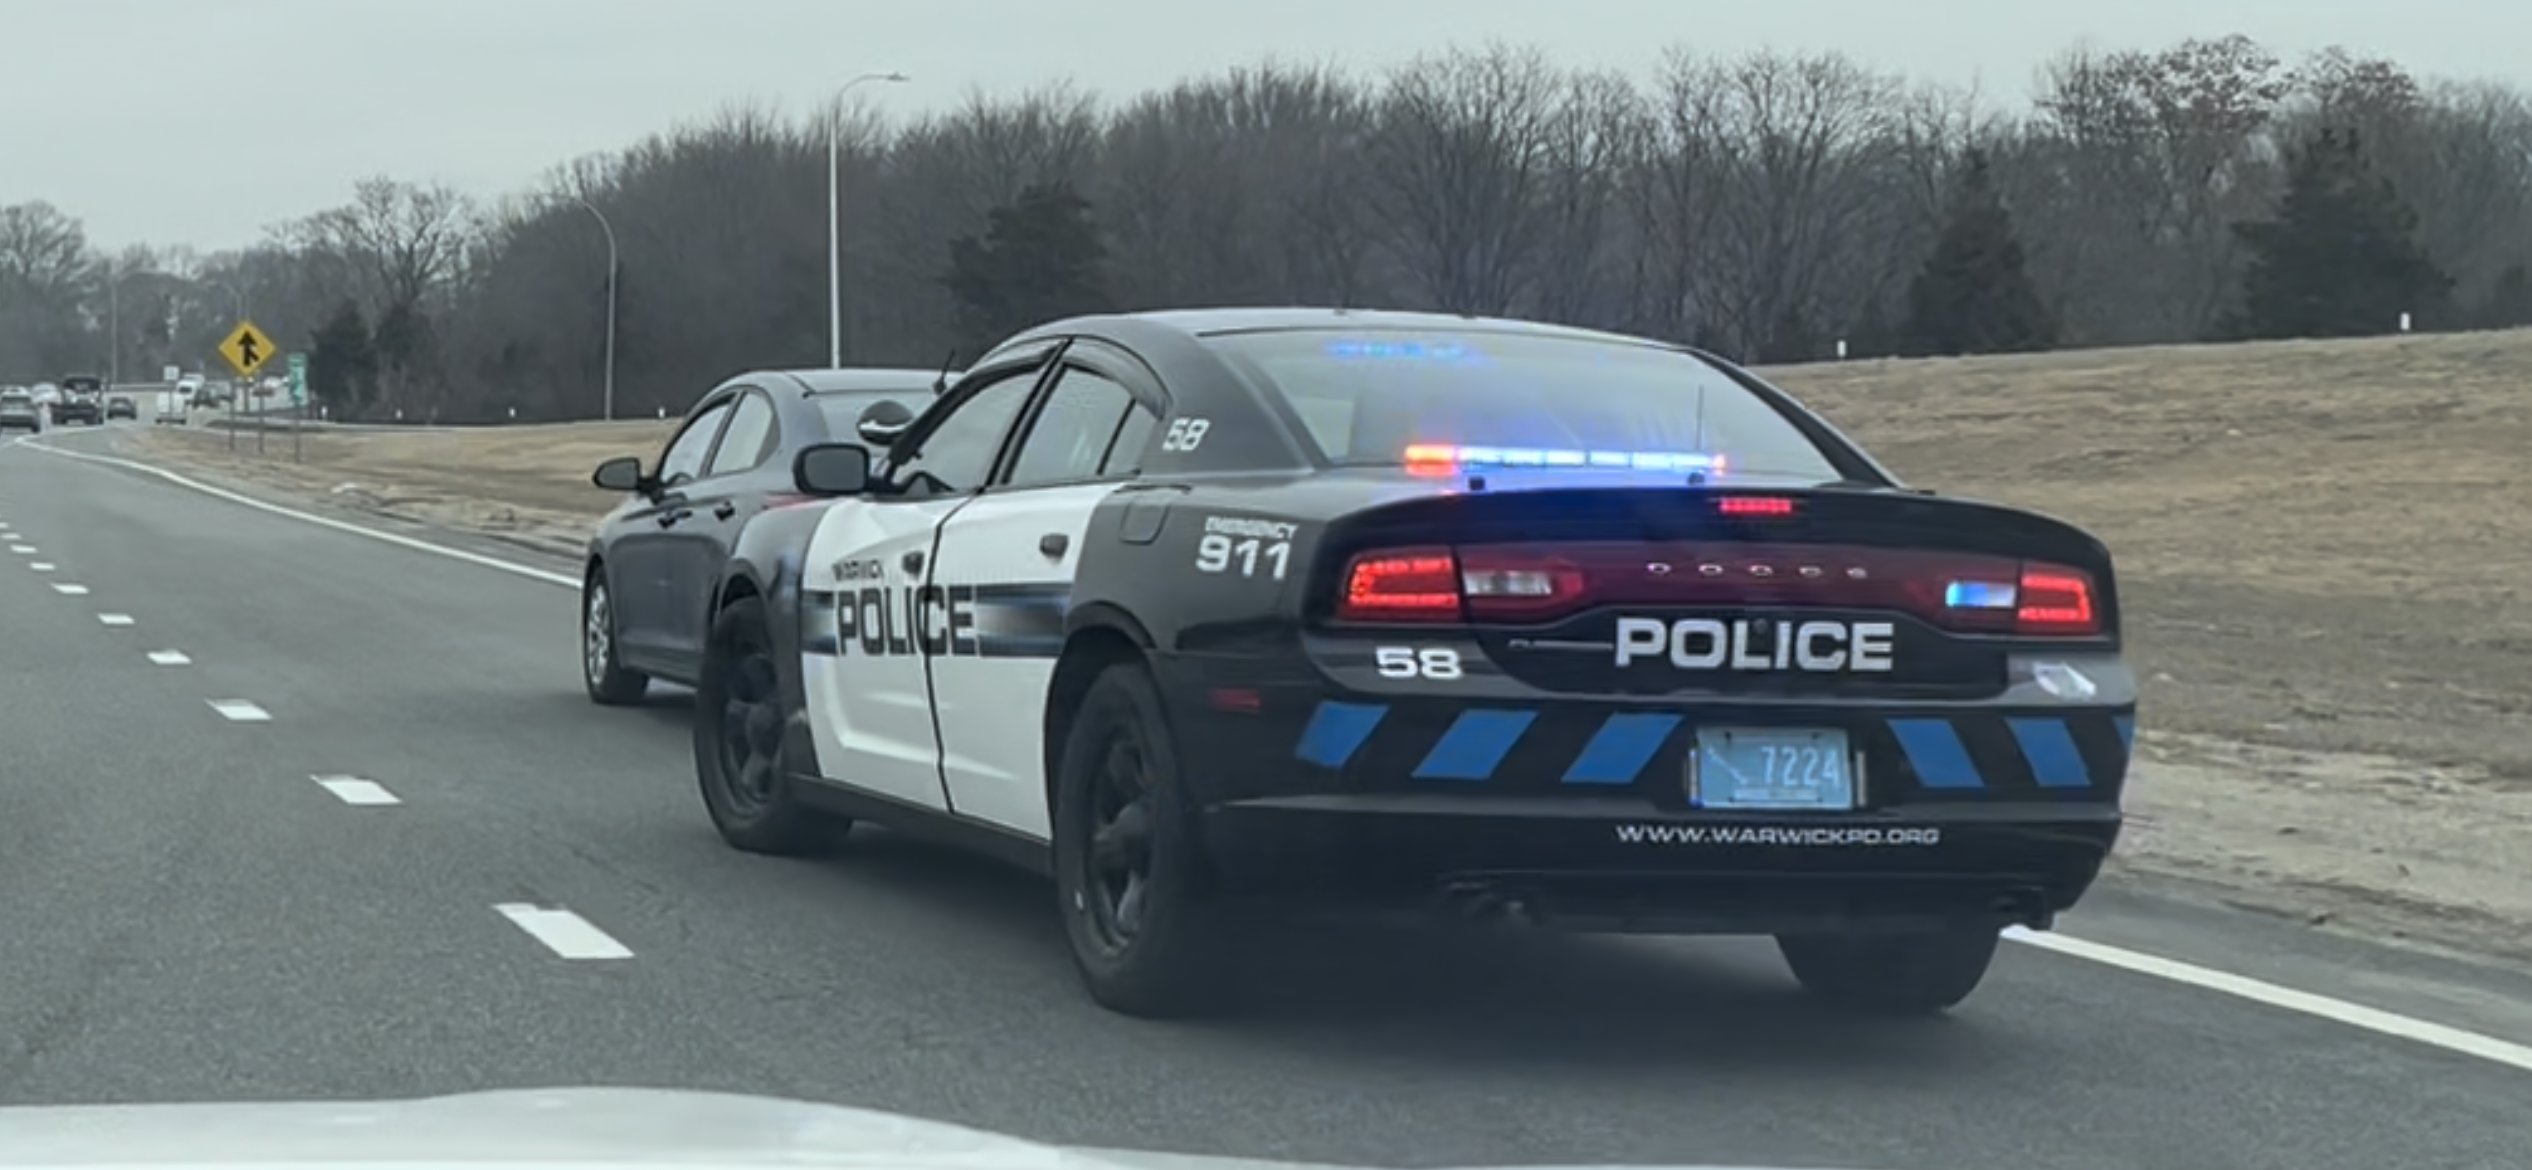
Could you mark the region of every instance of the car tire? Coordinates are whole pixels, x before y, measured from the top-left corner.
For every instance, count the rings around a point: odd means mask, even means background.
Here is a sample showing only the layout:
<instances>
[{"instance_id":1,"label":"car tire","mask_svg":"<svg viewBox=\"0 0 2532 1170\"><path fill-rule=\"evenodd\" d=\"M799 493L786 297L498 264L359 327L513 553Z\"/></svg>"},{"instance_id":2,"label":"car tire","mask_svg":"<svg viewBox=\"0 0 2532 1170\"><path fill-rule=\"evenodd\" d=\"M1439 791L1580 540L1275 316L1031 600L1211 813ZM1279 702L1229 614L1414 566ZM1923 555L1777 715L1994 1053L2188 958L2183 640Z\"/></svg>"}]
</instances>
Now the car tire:
<instances>
[{"instance_id":1,"label":"car tire","mask_svg":"<svg viewBox=\"0 0 2532 1170\"><path fill-rule=\"evenodd\" d=\"M1999 931L1991 928L1889 934L1779 936L1779 949L1793 975L1806 991L1842 1008L1887 1015L1935 1015L1959 1005L1983 982L2000 941Z\"/></svg>"},{"instance_id":2,"label":"car tire","mask_svg":"<svg viewBox=\"0 0 2532 1170\"><path fill-rule=\"evenodd\" d=\"M708 814L725 842L742 851L781 856L811 854L839 844L852 827L852 821L807 807L797 799L783 745L789 713L783 700L766 613L761 599L745 598L724 607L713 623L696 692L693 740L697 780Z\"/></svg>"},{"instance_id":3,"label":"car tire","mask_svg":"<svg viewBox=\"0 0 2532 1170\"><path fill-rule=\"evenodd\" d=\"M1202 890L1205 873L1179 773L1174 742L1156 685L1141 663L1112 664L1092 683L1064 736L1056 780L1051 832L1058 903L1077 970L1090 999L1111 1011L1144 1019L1192 1015L1212 1006L1218 936ZM1107 833L1128 853L1124 875L1109 869L1097 842Z\"/></svg>"},{"instance_id":4,"label":"car tire","mask_svg":"<svg viewBox=\"0 0 2532 1170\"><path fill-rule=\"evenodd\" d=\"M593 566L583 583L581 612L581 634L582 670L585 688L592 702L607 706L624 706L640 702L648 692L650 680L647 676L620 666L611 591L604 568Z\"/></svg>"}]
</instances>

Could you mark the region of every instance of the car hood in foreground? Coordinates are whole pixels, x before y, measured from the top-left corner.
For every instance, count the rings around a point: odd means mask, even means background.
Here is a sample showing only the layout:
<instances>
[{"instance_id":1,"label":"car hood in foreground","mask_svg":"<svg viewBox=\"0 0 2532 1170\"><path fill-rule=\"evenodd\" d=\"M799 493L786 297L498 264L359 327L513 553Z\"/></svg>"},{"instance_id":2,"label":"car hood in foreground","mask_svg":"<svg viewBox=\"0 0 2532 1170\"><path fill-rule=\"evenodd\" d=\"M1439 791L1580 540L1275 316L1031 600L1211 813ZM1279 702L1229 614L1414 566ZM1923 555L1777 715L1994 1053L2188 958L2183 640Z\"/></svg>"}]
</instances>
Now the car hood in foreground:
<instances>
[{"instance_id":1,"label":"car hood in foreground","mask_svg":"<svg viewBox=\"0 0 2532 1170\"><path fill-rule=\"evenodd\" d=\"M330 1170L572 1166L577 1170L609 1166L749 1168L867 1167L871 1170L1300 1170L1303 1164L1060 1147L886 1113L769 1098L663 1090L582 1088L491 1092L397 1101L0 1107L0 1162L12 1167L95 1167L324 1166Z\"/></svg>"}]
</instances>

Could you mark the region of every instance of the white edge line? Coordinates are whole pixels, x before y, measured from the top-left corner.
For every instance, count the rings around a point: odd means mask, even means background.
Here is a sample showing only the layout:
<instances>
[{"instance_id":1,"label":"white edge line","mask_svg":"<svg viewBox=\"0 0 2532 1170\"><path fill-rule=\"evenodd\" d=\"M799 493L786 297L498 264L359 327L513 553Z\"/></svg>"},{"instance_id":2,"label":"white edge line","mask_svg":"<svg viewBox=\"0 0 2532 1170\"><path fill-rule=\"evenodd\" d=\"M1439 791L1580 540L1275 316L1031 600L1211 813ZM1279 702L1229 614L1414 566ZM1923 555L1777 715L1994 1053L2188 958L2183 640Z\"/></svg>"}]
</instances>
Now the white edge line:
<instances>
[{"instance_id":1,"label":"white edge line","mask_svg":"<svg viewBox=\"0 0 2532 1170\"><path fill-rule=\"evenodd\" d=\"M2051 952L2425 1044L2532 1071L2532 1047L2196 965L2054 932L2032 932L2017 928L2006 932L2006 939ZM68 450L30 439L19 441L52 455L140 472L201 493L264 512L385 543L555 585L576 588L582 583L573 577L265 502L138 461ZM565 957L629 957L631 952L571 912L507 903L494 908ZM572 955L544 932L549 928L563 932L568 940L605 953Z\"/></svg>"},{"instance_id":2,"label":"white edge line","mask_svg":"<svg viewBox=\"0 0 2532 1170\"><path fill-rule=\"evenodd\" d=\"M623 959L633 957L632 951L594 925L569 910L522 903L507 903L492 907L525 932L562 958L578 960Z\"/></svg>"},{"instance_id":3,"label":"white edge line","mask_svg":"<svg viewBox=\"0 0 2532 1170\"><path fill-rule=\"evenodd\" d=\"M401 800L382 785L369 779L346 775L319 775L311 778L346 804L357 806L392 806L402 804Z\"/></svg>"},{"instance_id":4,"label":"white edge line","mask_svg":"<svg viewBox=\"0 0 2532 1170\"><path fill-rule=\"evenodd\" d=\"M2030 932L2014 927L2005 937L2050 951L2141 974L2185 984L2391 1036L2407 1039L2532 1072L2532 1047L2227 972L2053 933Z\"/></svg>"},{"instance_id":5,"label":"white edge line","mask_svg":"<svg viewBox=\"0 0 2532 1170\"><path fill-rule=\"evenodd\" d=\"M202 482L165 469L127 459L67 450L42 442L28 441L27 446L61 457L140 472L210 496L272 514L420 552L442 556L486 568L574 589L582 583L577 577L522 565L488 556L375 529L271 503Z\"/></svg>"}]
</instances>

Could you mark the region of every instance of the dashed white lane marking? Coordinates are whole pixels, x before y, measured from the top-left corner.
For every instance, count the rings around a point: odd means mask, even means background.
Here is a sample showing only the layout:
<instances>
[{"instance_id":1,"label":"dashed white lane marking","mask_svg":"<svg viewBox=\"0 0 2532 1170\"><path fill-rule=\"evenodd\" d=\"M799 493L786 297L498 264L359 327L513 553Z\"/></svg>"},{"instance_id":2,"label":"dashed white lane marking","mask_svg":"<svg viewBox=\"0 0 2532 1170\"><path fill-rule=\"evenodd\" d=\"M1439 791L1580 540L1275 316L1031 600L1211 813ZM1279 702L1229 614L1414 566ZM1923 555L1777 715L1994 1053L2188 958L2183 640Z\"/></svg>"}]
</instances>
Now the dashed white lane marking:
<instances>
[{"instance_id":1,"label":"dashed white lane marking","mask_svg":"<svg viewBox=\"0 0 2532 1170\"><path fill-rule=\"evenodd\" d=\"M2532 1052L2511 1042L2146 953L2089 941L2056 932L2039 933L2016 929L2006 933L2009 940L2068 956L2426 1044L2514 1066L2532 1068ZM269 503L148 464L115 457L68 450L30 438L19 440L50 455L143 473L196 492L253 509L367 539L568 588L579 588L579 577L536 568ZM557 915L627 955L631 953L570 913L517 906L499 908L533 934L537 933L519 915Z\"/></svg>"},{"instance_id":2,"label":"dashed white lane marking","mask_svg":"<svg viewBox=\"0 0 2532 1170\"><path fill-rule=\"evenodd\" d=\"M148 659L153 664L164 666L178 666L190 664L192 660L181 651L170 649L149 652Z\"/></svg>"},{"instance_id":3,"label":"dashed white lane marking","mask_svg":"<svg viewBox=\"0 0 2532 1170\"><path fill-rule=\"evenodd\" d=\"M127 627L134 625L134 619L130 614L114 613L102 613L97 616L102 625L116 627Z\"/></svg>"},{"instance_id":4,"label":"dashed white lane marking","mask_svg":"<svg viewBox=\"0 0 2532 1170\"><path fill-rule=\"evenodd\" d=\"M85 595L90 592L86 585L64 582L56 582L52 587L59 594L72 596Z\"/></svg>"},{"instance_id":5,"label":"dashed white lane marking","mask_svg":"<svg viewBox=\"0 0 2532 1170\"><path fill-rule=\"evenodd\" d=\"M2007 930L2006 937L2044 949L2139 973L2219 992L2255 1002L2532 1071L2532 1047L2210 968L2047 932L2031 932L2018 927Z\"/></svg>"},{"instance_id":6,"label":"dashed white lane marking","mask_svg":"<svg viewBox=\"0 0 2532 1170\"><path fill-rule=\"evenodd\" d=\"M37 547L29 544L12 544L9 549L15 555L32 555L38 551Z\"/></svg>"},{"instance_id":7,"label":"dashed white lane marking","mask_svg":"<svg viewBox=\"0 0 2532 1170\"><path fill-rule=\"evenodd\" d=\"M40 573L47 573L55 571L56 567L55 563L38 561L29 563L30 570Z\"/></svg>"},{"instance_id":8,"label":"dashed white lane marking","mask_svg":"<svg viewBox=\"0 0 2532 1170\"><path fill-rule=\"evenodd\" d=\"M229 720L239 722L266 722L271 720L271 714L252 701L240 699L212 699L206 701L213 710Z\"/></svg>"},{"instance_id":9,"label":"dashed white lane marking","mask_svg":"<svg viewBox=\"0 0 2532 1170\"><path fill-rule=\"evenodd\" d=\"M382 785L368 779L346 775L318 775L311 779L347 804L357 806L396 806L402 802Z\"/></svg>"},{"instance_id":10,"label":"dashed white lane marking","mask_svg":"<svg viewBox=\"0 0 2532 1170\"><path fill-rule=\"evenodd\" d=\"M633 957L633 951L571 911L521 903L497 904L494 909L562 958L581 960L623 959Z\"/></svg>"}]
</instances>

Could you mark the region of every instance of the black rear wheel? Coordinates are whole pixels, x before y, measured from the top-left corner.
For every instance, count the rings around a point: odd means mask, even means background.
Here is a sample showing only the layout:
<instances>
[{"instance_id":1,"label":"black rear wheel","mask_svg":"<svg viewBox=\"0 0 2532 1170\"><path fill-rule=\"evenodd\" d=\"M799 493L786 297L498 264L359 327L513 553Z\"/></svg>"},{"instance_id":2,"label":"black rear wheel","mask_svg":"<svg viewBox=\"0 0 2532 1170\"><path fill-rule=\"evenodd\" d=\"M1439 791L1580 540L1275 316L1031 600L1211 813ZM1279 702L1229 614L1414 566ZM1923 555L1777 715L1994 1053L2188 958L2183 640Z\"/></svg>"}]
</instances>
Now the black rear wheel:
<instances>
[{"instance_id":1,"label":"black rear wheel","mask_svg":"<svg viewBox=\"0 0 2532 1170\"><path fill-rule=\"evenodd\" d=\"M851 827L851 821L826 815L799 803L788 773L783 744L788 716L780 685L763 601L748 597L727 605L715 618L696 695L693 743L699 789L714 825L728 844L741 850L776 855L810 854L837 843Z\"/></svg>"},{"instance_id":2,"label":"black rear wheel","mask_svg":"<svg viewBox=\"0 0 2532 1170\"><path fill-rule=\"evenodd\" d=\"M1053 836L1059 905L1078 971L1092 1000L1122 1014L1156 1018L1189 1014L1209 1006L1215 986L1215 925L1202 898L1202 868L1178 771L1174 744L1157 690L1140 663L1113 664L1092 684L1064 741L1056 784Z\"/></svg>"},{"instance_id":3,"label":"black rear wheel","mask_svg":"<svg viewBox=\"0 0 2532 1170\"><path fill-rule=\"evenodd\" d=\"M1982 982L2001 939L1997 930L1986 928L1883 935L1791 935L1778 937L1780 952L1803 989L1841 1007L1881 1014L1932 1016L1962 1003Z\"/></svg>"}]
</instances>

